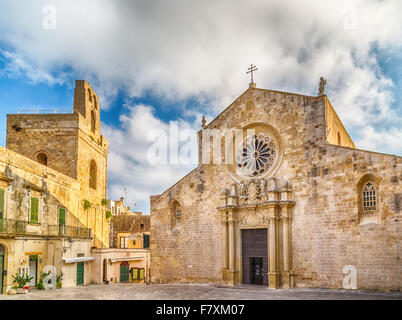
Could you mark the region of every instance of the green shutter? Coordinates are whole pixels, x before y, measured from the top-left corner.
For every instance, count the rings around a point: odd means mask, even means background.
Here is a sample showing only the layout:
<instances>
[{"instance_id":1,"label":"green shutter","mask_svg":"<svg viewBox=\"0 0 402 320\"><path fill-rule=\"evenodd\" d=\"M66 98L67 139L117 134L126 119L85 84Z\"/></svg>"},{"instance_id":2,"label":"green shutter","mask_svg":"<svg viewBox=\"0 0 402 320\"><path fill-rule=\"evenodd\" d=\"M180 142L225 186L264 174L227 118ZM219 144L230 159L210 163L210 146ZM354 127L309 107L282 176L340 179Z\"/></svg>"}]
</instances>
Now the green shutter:
<instances>
[{"instance_id":1,"label":"green shutter","mask_svg":"<svg viewBox=\"0 0 402 320\"><path fill-rule=\"evenodd\" d=\"M77 264L77 286L79 285L83 285L84 283L84 263L82 262L78 263Z\"/></svg>"},{"instance_id":2,"label":"green shutter","mask_svg":"<svg viewBox=\"0 0 402 320\"><path fill-rule=\"evenodd\" d=\"M133 268L132 271L132 278L133 280L137 280L138 278L138 268Z\"/></svg>"},{"instance_id":3,"label":"green shutter","mask_svg":"<svg viewBox=\"0 0 402 320\"><path fill-rule=\"evenodd\" d=\"M149 248L150 242L150 240L149 242L150 238L149 235L144 235L144 246L142 247L147 248Z\"/></svg>"},{"instance_id":4,"label":"green shutter","mask_svg":"<svg viewBox=\"0 0 402 320\"><path fill-rule=\"evenodd\" d=\"M139 279L142 280L144 279L144 269L139 269L140 273Z\"/></svg>"},{"instance_id":5,"label":"green shutter","mask_svg":"<svg viewBox=\"0 0 402 320\"><path fill-rule=\"evenodd\" d=\"M35 197L31 197L31 217L30 222L33 223L38 223L38 215L39 203L39 199Z\"/></svg>"},{"instance_id":6,"label":"green shutter","mask_svg":"<svg viewBox=\"0 0 402 320\"><path fill-rule=\"evenodd\" d=\"M59 208L59 234L62 234L63 232L63 230L62 226L65 226L66 214L66 209L64 208Z\"/></svg>"},{"instance_id":7,"label":"green shutter","mask_svg":"<svg viewBox=\"0 0 402 320\"><path fill-rule=\"evenodd\" d=\"M5 191L4 189L0 189L0 232L4 230L4 220L5 214L4 210L5 196Z\"/></svg>"}]
</instances>

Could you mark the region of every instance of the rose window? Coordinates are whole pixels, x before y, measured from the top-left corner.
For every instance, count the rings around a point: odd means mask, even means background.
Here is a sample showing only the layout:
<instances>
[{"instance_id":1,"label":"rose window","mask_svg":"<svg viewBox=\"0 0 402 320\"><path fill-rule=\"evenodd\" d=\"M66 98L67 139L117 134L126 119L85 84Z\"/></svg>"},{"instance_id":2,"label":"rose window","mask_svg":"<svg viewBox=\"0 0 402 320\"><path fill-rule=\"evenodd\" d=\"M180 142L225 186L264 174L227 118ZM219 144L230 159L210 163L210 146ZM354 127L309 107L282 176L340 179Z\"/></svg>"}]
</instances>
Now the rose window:
<instances>
[{"instance_id":1,"label":"rose window","mask_svg":"<svg viewBox=\"0 0 402 320\"><path fill-rule=\"evenodd\" d=\"M264 133L257 133L259 134L252 135L243 140L237 153L236 162L239 172L247 176L251 177L255 177L263 174L267 172L273 165L276 158L277 153L277 149L275 143L271 137Z\"/></svg>"}]
</instances>

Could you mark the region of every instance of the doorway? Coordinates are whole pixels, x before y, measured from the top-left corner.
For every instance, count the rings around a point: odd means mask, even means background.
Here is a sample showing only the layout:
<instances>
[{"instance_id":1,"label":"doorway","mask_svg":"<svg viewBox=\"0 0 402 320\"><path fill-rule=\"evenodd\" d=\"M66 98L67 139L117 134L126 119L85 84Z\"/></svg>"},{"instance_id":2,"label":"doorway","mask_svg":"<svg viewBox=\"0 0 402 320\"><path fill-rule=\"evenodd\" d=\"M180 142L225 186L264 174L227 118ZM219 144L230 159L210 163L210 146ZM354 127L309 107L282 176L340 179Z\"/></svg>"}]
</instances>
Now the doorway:
<instances>
[{"instance_id":1,"label":"doorway","mask_svg":"<svg viewBox=\"0 0 402 320\"><path fill-rule=\"evenodd\" d=\"M128 262L122 262L120 265L120 282L129 282L129 266Z\"/></svg>"},{"instance_id":2,"label":"doorway","mask_svg":"<svg viewBox=\"0 0 402 320\"><path fill-rule=\"evenodd\" d=\"M3 276L4 266L5 249L0 243L0 294L3 294L3 280L4 274Z\"/></svg>"},{"instance_id":3,"label":"doorway","mask_svg":"<svg viewBox=\"0 0 402 320\"><path fill-rule=\"evenodd\" d=\"M245 284L268 285L268 256L267 235L267 231L266 227L261 229L242 229L242 282Z\"/></svg>"},{"instance_id":4,"label":"doorway","mask_svg":"<svg viewBox=\"0 0 402 320\"><path fill-rule=\"evenodd\" d=\"M36 255L30 255L29 258L29 276L32 277L31 281L29 282L29 286L31 287L35 287L37 283L37 278L38 256Z\"/></svg>"},{"instance_id":5,"label":"doorway","mask_svg":"<svg viewBox=\"0 0 402 320\"><path fill-rule=\"evenodd\" d=\"M84 262L81 262L77 263L77 286L85 284L84 283Z\"/></svg>"},{"instance_id":6,"label":"doorway","mask_svg":"<svg viewBox=\"0 0 402 320\"><path fill-rule=\"evenodd\" d=\"M259 285L263 285L263 258L259 257L251 257L253 258L249 258L250 262L250 283L253 284Z\"/></svg>"}]
</instances>

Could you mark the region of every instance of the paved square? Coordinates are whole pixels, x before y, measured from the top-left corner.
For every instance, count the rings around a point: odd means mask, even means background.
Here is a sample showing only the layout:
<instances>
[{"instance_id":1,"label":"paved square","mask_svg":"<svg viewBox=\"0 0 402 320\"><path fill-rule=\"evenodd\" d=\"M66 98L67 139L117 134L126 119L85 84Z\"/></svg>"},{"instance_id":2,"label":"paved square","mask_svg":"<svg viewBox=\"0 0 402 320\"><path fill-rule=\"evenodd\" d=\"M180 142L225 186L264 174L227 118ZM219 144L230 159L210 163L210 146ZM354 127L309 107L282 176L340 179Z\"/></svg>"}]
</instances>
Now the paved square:
<instances>
[{"instance_id":1,"label":"paved square","mask_svg":"<svg viewBox=\"0 0 402 320\"><path fill-rule=\"evenodd\" d=\"M42 291L34 290L25 295L4 295L0 296L0 300L149 300L208 300L212 299L257 300L324 300L332 299L341 300L352 300L356 299L363 300L371 299L380 300L402 300L402 292L370 292L343 290L311 289L286 289L270 290L265 287L259 286L244 286L228 287L210 284L154 284L150 285L142 284L120 284L102 285L93 285Z\"/></svg>"}]
</instances>

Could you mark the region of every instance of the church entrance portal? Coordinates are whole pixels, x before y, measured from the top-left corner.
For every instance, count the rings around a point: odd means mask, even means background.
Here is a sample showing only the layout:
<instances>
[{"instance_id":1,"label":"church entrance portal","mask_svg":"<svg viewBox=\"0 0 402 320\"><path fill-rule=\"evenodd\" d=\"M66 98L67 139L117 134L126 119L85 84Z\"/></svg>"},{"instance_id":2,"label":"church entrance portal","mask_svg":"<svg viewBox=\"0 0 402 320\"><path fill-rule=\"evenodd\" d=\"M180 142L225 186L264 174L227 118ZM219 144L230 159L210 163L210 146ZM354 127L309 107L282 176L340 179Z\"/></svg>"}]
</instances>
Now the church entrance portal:
<instances>
[{"instance_id":1,"label":"church entrance portal","mask_svg":"<svg viewBox=\"0 0 402 320\"><path fill-rule=\"evenodd\" d=\"M243 283L247 284L268 285L268 278L267 274L268 270L268 259L267 236L267 229L263 228L264 229L246 229L242 230L242 275Z\"/></svg>"}]
</instances>

